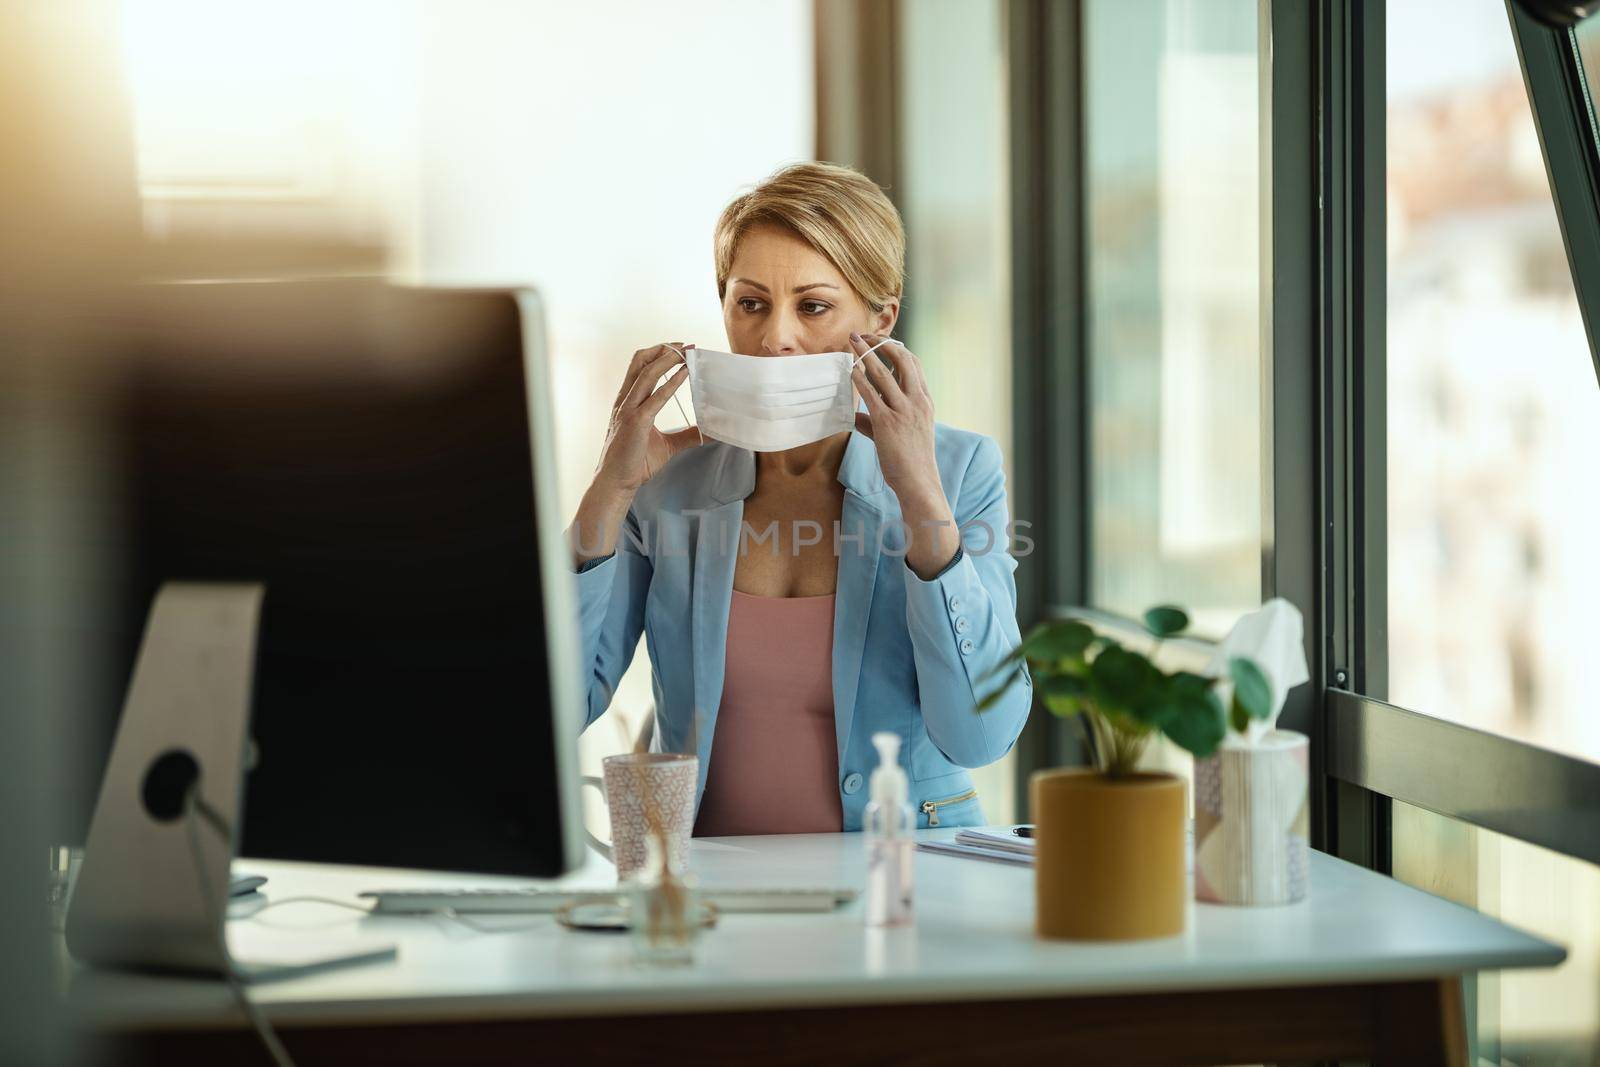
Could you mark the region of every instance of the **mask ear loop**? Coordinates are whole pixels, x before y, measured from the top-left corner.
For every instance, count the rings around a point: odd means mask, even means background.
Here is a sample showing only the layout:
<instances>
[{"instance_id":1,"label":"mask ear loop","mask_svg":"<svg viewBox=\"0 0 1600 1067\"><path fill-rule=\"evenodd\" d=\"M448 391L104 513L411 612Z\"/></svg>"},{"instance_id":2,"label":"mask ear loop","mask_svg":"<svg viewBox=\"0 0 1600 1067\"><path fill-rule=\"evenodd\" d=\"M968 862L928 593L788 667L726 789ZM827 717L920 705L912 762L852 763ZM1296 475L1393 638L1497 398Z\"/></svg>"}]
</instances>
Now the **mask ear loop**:
<instances>
[{"instance_id":1,"label":"mask ear loop","mask_svg":"<svg viewBox=\"0 0 1600 1067\"><path fill-rule=\"evenodd\" d=\"M899 341L891 337L886 337L859 356L852 362L851 369L853 371L857 365L869 355L884 345L889 344L900 344Z\"/></svg>"},{"instance_id":2,"label":"mask ear loop","mask_svg":"<svg viewBox=\"0 0 1600 1067\"><path fill-rule=\"evenodd\" d=\"M899 341L891 337L887 337L871 347L852 362L851 367L852 372L861 361L884 345L891 344L900 345ZM890 372L893 373L893 367Z\"/></svg>"}]
</instances>

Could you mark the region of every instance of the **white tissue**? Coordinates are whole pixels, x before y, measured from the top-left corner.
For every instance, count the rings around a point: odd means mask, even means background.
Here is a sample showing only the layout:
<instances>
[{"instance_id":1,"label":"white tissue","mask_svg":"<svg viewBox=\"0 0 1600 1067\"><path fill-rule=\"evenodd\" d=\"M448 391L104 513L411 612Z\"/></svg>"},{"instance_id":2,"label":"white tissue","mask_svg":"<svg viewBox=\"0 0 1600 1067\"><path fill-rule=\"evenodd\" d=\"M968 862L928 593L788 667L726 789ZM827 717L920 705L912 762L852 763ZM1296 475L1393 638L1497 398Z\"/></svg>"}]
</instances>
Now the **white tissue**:
<instances>
[{"instance_id":1,"label":"white tissue","mask_svg":"<svg viewBox=\"0 0 1600 1067\"><path fill-rule=\"evenodd\" d=\"M1228 661L1235 655L1251 659L1263 670L1270 685L1272 697L1272 713L1266 720L1250 719L1244 741L1248 747L1258 747L1264 737L1274 730L1289 690L1309 680L1309 671L1303 647L1303 617L1295 605L1281 598L1275 598L1263 604L1261 608L1240 618L1218 647L1206 669L1213 676L1228 677Z\"/></svg>"}]
</instances>

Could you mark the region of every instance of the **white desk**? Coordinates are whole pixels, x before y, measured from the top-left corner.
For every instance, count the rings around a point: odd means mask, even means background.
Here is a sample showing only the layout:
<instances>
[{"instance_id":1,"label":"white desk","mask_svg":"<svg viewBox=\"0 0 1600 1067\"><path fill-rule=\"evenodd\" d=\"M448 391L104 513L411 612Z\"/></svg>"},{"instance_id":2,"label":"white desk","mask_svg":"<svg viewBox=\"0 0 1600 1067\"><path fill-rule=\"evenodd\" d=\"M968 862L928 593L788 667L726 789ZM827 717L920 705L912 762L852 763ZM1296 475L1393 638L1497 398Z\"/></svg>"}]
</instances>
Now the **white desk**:
<instances>
[{"instance_id":1,"label":"white desk","mask_svg":"<svg viewBox=\"0 0 1600 1067\"><path fill-rule=\"evenodd\" d=\"M916 927L889 931L865 930L859 902L827 915L731 915L703 937L696 965L669 969L636 967L626 936L568 931L546 916L480 917L511 931L480 934L444 917L369 917L311 902L270 909L235 926L252 937L315 931L400 944L397 961L258 986L253 993L304 1065L382 1048L385 1058L526 1056L532 1048L560 1046L575 1056L635 1058L641 1033L651 1035L652 1059L668 1051L701 1063L765 1038L764 1062L814 1062L875 1062L916 1049L919 1062L972 1062L973 1048L998 1053L994 1031L1016 1034L1010 1055L1147 1051L1159 1062L1355 1056L1451 1060L1459 1024L1455 977L1476 970L1555 965L1566 955L1561 948L1373 873L1314 852L1311 898L1295 906L1255 909L1194 904L1185 936L1158 941L1104 944L1045 942L1034 937L1031 869L918 853ZM77 971L68 992L92 1027L160 1033L165 1056L217 1057L223 1044L249 1039L224 986L207 981ZM691 865L705 884L863 884L864 866L859 834L696 841ZM269 875L268 898L315 895L351 900L364 888L511 882L488 878L246 861L240 867ZM610 871L598 863L567 881L601 885ZM604 1021L644 1017L655 1016L645 1028Z\"/></svg>"}]
</instances>

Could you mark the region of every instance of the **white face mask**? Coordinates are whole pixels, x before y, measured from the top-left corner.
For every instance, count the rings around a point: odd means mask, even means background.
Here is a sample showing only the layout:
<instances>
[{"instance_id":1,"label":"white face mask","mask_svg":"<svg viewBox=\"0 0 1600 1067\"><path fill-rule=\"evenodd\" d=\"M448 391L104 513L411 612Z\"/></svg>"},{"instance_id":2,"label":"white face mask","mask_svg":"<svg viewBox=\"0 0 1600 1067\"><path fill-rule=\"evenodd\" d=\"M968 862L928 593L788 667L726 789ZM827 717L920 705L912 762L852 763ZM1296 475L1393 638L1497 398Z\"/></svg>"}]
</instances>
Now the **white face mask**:
<instances>
[{"instance_id":1,"label":"white face mask","mask_svg":"<svg viewBox=\"0 0 1600 1067\"><path fill-rule=\"evenodd\" d=\"M701 435L756 452L777 452L797 447L855 428L855 406L851 372L859 358L847 352L758 357L694 348L685 352L694 409Z\"/></svg>"}]
</instances>

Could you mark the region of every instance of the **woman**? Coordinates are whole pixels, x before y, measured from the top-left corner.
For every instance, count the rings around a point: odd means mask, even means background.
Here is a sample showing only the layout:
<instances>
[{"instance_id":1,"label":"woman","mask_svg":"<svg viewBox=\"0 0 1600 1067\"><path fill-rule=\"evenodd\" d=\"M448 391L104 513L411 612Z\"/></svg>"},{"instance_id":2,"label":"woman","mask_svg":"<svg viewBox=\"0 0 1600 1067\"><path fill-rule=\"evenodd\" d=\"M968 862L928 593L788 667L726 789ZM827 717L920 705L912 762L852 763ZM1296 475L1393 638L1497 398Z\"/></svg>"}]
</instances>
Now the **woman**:
<instances>
[{"instance_id":1,"label":"woman","mask_svg":"<svg viewBox=\"0 0 1600 1067\"><path fill-rule=\"evenodd\" d=\"M696 835L860 830L878 730L898 733L920 825L980 825L983 816L967 770L997 760L1015 743L1032 701L1026 673L998 704L980 714L975 703L1001 683L994 672L1018 645L1013 558L1005 551L1008 515L1000 450L991 438L937 424L922 367L913 354L885 341L897 322L903 278L903 230L896 210L876 184L850 169L821 163L790 166L727 206L715 232L716 274L730 352L777 359L804 353L851 352L858 359L849 376L857 395L856 427L781 451L755 452L702 438L694 427L663 434L652 423L688 376L681 345L659 345L635 353L614 404L601 460L568 533L576 561L590 723L605 710L643 630L653 669L657 750L699 754Z\"/></svg>"}]
</instances>

